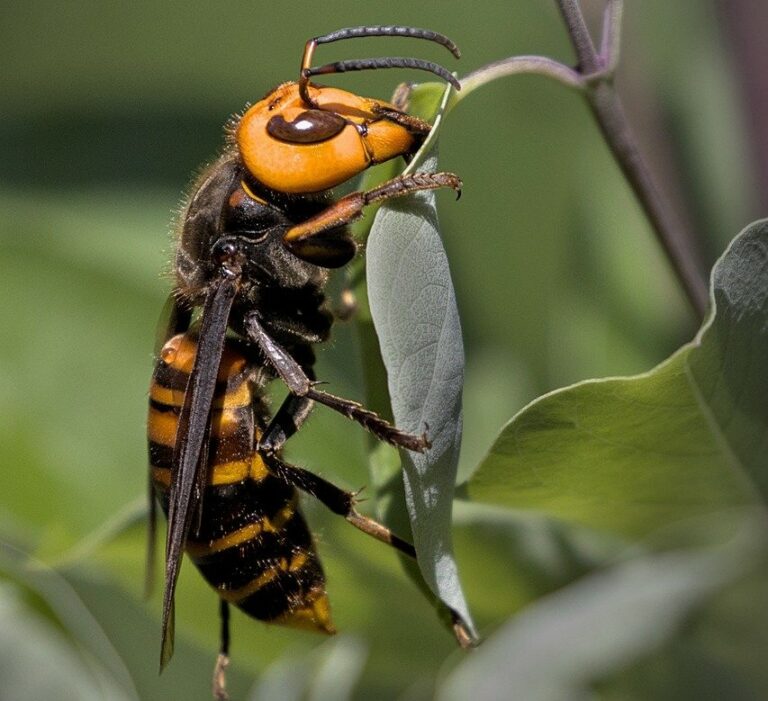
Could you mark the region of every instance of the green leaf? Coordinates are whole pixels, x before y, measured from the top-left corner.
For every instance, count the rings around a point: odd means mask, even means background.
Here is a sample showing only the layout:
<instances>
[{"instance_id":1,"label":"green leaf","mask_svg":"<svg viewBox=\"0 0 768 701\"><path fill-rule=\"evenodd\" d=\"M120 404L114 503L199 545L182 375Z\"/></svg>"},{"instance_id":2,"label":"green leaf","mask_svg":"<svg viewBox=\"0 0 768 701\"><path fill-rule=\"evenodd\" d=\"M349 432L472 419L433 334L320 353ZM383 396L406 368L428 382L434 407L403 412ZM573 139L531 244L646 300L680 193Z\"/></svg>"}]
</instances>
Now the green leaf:
<instances>
[{"instance_id":1,"label":"green leaf","mask_svg":"<svg viewBox=\"0 0 768 701\"><path fill-rule=\"evenodd\" d=\"M755 495L747 475L765 498L768 487L765 455L768 439L768 271L767 265L768 223L759 221L746 229L733 243L715 266L712 278L712 312L695 339L653 370L640 376L586 381L545 395L521 410L502 431L466 487L470 498L502 505L542 510L562 519L631 536L644 535L680 520L754 502Z\"/></svg>"},{"instance_id":2,"label":"green leaf","mask_svg":"<svg viewBox=\"0 0 768 701\"><path fill-rule=\"evenodd\" d=\"M461 440L462 418L461 402L464 372L464 354L460 322L447 258L439 234L434 193L427 192L389 203L380 209L370 234L367 252L367 276L370 307L388 377L388 384L396 426L417 434L428 428L432 447L424 454L402 452L406 501L420 569L431 590L472 627L452 551L451 528L451 508ZM423 171L433 172L438 168L435 154L422 164Z\"/></svg>"},{"instance_id":3,"label":"green leaf","mask_svg":"<svg viewBox=\"0 0 768 701\"><path fill-rule=\"evenodd\" d=\"M139 698L120 687L101 670L89 668L88 660L83 658L62 632L52 623L25 605L20 592L10 585L0 582L0 675L2 679L2 697L16 701L35 701L46 698L79 699L86 701L108 698L123 701Z\"/></svg>"},{"instance_id":4,"label":"green leaf","mask_svg":"<svg viewBox=\"0 0 768 701\"><path fill-rule=\"evenodd\" d=\"M542 599L505 625L447 678L438 697L440 701L456 701L471 698L475 701L509 698L512 689L516 698L532 701L558 701L562 699L587 698L592 683L619 669L655 648L676 631L690 614L726 585L747 571L759 549L764 547L760 521L756 519L727 544L717 548L672 552L637 558L583 579L556 593Z\"/></svg>"},{"instance_id":5,"label":"green leaf","mask_svg":"<svg viewBox=\"0 0 768 701\"><path fill-rule=\"evenodd\" d=\"M712 296L713 314L691 349L687 364L690 386L712 433L729 463L749 476L764 501L768 502L768 299L768 219L750 226L734 241L714 268L712 279Z\"/></svg>"},{"instance_id":6,"label":"green leaf","mask_svg":"<svg viewBox=\"0 0 768 701\"><path fill-rule=\"evenodd\" d=\"M444 398L450 411L450 401L459 413L453 416L429 418L416 410L411 417L405 416L393 393L392 372L407 356L399 356L399 347L412 354L420 334L424 343L429 345L429 330L415 317L393 328L379 316L411 305L400 289L391 287L392 278L387 271L397 265L398 252L408 249L417 266L419 255L434 255L441 269L435 268L432 272L439 285L445 284L439 277L446 275L450 300L434 296L423 310L429 323L431 315L454 313L460 353L458 361L463 379L463 352L454 297L444 250L437 231L433 194L423 194L396 201L381 208L377 213L366 253L367 287L364 295L358 295L362 305L370 304L374 318L365 313L358 315L357 326L359 342L364 352L367 404L383 416L391 414L386 392L388 387L397 424L404 428L404 420L413 423L417 433L423 432L425 418L430 427L430 438L434 437L434 428L448 421L460 422L444 432L447 437L453 430L455 444L450 452L442 445L442 461L433 468L444 472L447 489L433 513L414 503L413 489L440 489L438 485L424 483L417 471L431 469L424 463L417 469L408 456L403 459L406 487L404 492L400 461L391 447L372 443L370 465L379 516L404 538L413 534L412 524L417 508L422 521L437 515L432 534L419 533L413 536L419 557L419 570L405 562L406 570L427 593L422 581L423 576L430 590L467 621L468 630L472 629L459 583L451 550L450 526L452 490L451 475L455 475L460 437L461 379L458 386L458 397ZM410 95L410 112L434 124L429 138L411 162L409 170L419 165L431 154L434 160L422 167L426 170L435 170L434 143L452 89L441 84L429 83L414 87ZM382 173L387 179L397 175L390 162L366 173L362 186L363 190L381 181ZM421 382L429 382L433 360L427 357ZM416 267L410 271L417 286L425 279ZM417 242L410 239L422 225L426 227ZM408 329L411 323L422 324L415 335ZM362 225L357 231L358 236L365 236L367 229ZM433 449L435 460L441 455Z\"/></svg>"},{"instance_id":7,"label":"green leaf","mask_svg":"<svg viewBox=\"0 0 768 701\"><path fill-rule=\"evenodd\" d=\"M365 644L354 636L347 635L326 641L321 646L300 658L295 652L279 659L269 666L250 692L249 701L345 701L351 698L354 688L358 681L368 655Z\"/></svg>"},{"instance_id":8,"label":"green leaf","mask_svg":"<svg viewBox=\"0 0 768 701\"><path fill-rule=\"evenodd\" d=\"M3 682L0 697L22 701L46 698L111 699L118 701L132 701L139 698L129 672L105 633L64 578L53 570L29 558L11 545L0 543L0 678Z\"/></svg>"},{"instance_id":9,"label":"green leaf","mask_svg":"<svg viewBox=\"0 0 768 701\"><path fill-rule=\"evenodd\" d=\"M451 85L444 86L439 83L425 83L413 87L409 96L411 113L431 123L432 127L423 144L403 172L405 175L418 171L427 172L428 168L423 166L430 157L436 157L436 146L443 120L448 108L451 97L455 94Z\"/></svg>"}]
</instances>

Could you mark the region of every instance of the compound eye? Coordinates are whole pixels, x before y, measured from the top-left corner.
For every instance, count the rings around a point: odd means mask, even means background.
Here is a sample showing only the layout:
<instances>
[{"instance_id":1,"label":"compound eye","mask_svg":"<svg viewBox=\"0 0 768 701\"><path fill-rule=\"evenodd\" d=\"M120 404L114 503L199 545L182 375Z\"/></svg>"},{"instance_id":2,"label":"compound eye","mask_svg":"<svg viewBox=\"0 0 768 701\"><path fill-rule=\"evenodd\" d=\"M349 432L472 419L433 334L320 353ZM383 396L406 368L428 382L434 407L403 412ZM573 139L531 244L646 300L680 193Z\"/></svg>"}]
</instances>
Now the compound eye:
<instances>
[{"instance_id":1,"label":"compound eye","mask_svg":"<svg viewBox=\"0 0 768 701\"><path fill-rule=\"evenodd\" d=\"M281 141L291 143L306 144L323 142L339 134L347 125L347 121L339 115L333 112L322 110L310 109L301 113L291 122L286 121L282 115L276 115L267 122L267 132L273 137Z\"/></svg>"}]
</instances>

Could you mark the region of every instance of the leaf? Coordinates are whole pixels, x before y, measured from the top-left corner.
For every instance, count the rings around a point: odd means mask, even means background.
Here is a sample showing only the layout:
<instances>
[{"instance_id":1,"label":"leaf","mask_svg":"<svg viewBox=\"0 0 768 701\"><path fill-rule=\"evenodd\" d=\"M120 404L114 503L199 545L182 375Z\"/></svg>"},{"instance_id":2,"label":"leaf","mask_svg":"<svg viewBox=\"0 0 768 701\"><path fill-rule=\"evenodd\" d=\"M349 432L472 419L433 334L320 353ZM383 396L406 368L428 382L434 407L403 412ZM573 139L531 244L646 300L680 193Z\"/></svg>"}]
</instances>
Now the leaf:
<instances>
[{"instance_id":1,"label":"leaf","mask_svg":"<svg viewBox=\"0 0 768 701\"><path fill-rule=\"evenodd\" d=\"M249 701L345 701L350 698L367 659L367 650L365 644L359 639L353 636L341 636L325 642L318 648L301 658L294 652L279 659L269 666L249 694Z\"/></svg>"},{"instance_id":2,"label":"leaf","mask_svg":"<svg viewBox=\"0 0 768 701\"><path fill-rule=\"evenodd\" d=\"M764 542L756 519L725 546L695 551L679 551L638 558L585 578L556 593L542 599L505 625L447 677L438 696L439 701L456 701L470 698L474 701L482 701L513 697L533 701L552 701L587 698L591 683L621 668L656 647L677 630L690 613L699 607L724 586L743 574Z\"/></svg>"},{"instance_id":3,"label":"leaf","mask_svg":"<svg viewBox=\"0 0 768 701\"><path fill-rule=\"evenodd\" d=\"M567 524L542 514L458 500L454 503L454 525L471 533L471 544L478 549L484 543L493 544L492 558L503 570L510 570L503 576L508 584L518 578L525 582L525 588L539 595L563 586L592 571L613 562L620 556L627 557L629 553L641 555L646 553L638 545L629 550L627 542L601 532ZM502 608L491 596L489 600L479 602L497 611Z\"/></svg>"},{"instance_id":4,"label":"leaf","mask_svg":"<svg viewBox=\"0 0 768 701\"><path fill-rule=\"evenodd\" d=\"M755 496L746 475L765 497L768 486L765 455L768 444L768 273L767 261L768 223L759 221L746 229L732 244L715 266L712 278L712 312L695 339L653 370L640 376L587 381L544 395L519 412L502 431L465 489L472 499L509 506L537 509L570 521L633 536L644 535L676 521L754 502Z\"/></svg>"},{"instance_id":5,"label":"leaf","mask_svg":"<svg viewBox=\"0 0 768 701\"><path fill-rule=\"evenodd\" d=\"M466 616L466 607L457 584L457 576L451 553L451 504L461 435L461 398L464 360L460 326L445 256L439 240L432 196L425 196L408 203L407 209L396 204L381 210L372 230L368 248L368 282L371 311L380 341L383 360L388 370L389 388L396 425L407 431L419 433L428 427L432 448L423 455L403 454L403 463L407 505L422 572L431 589L450 606Z\"/></svg>"},{"instance_id":6,"label":"leaf","mask_svg":"<svg viewBox=\"0 0 768 701\"><path fill-rule=\"evenodd\" d=\"M53 570L31 559L12 546L0 542L0 678L2 682L2 698L24 699L59 698L135 700L138 696L129 672L105 633L64 578Z\"/></svg>"},{"instance_id":7,"label":"leaf","mask_svg":"<svg viewBox=\"0 0 768 701\"><path fill-rule=\"evenodd\" d=\"M359 639L352 636L344 636L336 639L331 644L327 644L319 651L317 666L307 701L346 701L351 698L364 666L368 655L366 645Z\"/></svg>"},{"instance_id":8,"label":"leaf","mask_svg":"<svg viewBox=\"0 0 768 701\"><path fill-rule=\"evenodd\" d=\"M447 258L440 238L433 191L390 202L380 208L370 234L366 256L369 303L387 373L389 391L396 425L414 434L427 430L433 446L423 455L401 451L406 502L421 572L430 589L472 628L452 551L451 528L451 511L461 438L462 420L461 400L464 374L464 352L457 306ZM437 157L434 153L425 159L420 169L431 173L437 170Z\"/></svg>"},{"instance_id":9,"label":"leaf","mask_svg":"<svg viewBox=\"0 0 768 701\"><path fill-rule=\"evenodd\" d=\"M687 361L687 373L690 385L709 427L723 454L734 467L742 469L751 479L764 501L768 503L768 333L768 219L752 224L736 238L713 270L711 295L714 313L693 345Z\"/></svg>"},{"instance_id":10,"label":"leaf","mask_svg":"<svg viewBox=\"0 0 768 701\"><path fill-rule=\"evenodd\" d=\"M24 604L20 592L6 583L0 582L0 676L2 680L2 697L16 701L35 701L45 698L66 698L87 701L109 698L123 701L139 698L135 695L130 695L99 669L92 669L66 637L54 624Z\"/></svg>"},{"instance_id":11,"label":"leaf","mask_svg":"<svg viewBox=\"0 0 768 701\"><path fill-rule=\"evenodd\" d=\"M388 314L401 305L405 309L410 303L401 298L401 289L390 289L391 276L384 272L397 262L391 256L408 247L416 257L420 250L436 257L439 266L449 275L447 261L437 230L433 194L421 194L383 206L377 213L366 252L367 287L358 286L356 293L362 307L369 303L372 313ZM434 533L426 538L423 534L414 536L421 574L406 564L406 569L421 587L423 576L431 590L459 615L467 619L467 628L471 630L451 551L450 516L453 482L451 482L438 512ZM391 354L384 355L384 337L395 351L403 342L398 335L402 333L414 339L410 323L420 324L417 318L393 328L374 315L375 334L369 315L363 310L357 317L358 339L364 350L367 404L383 416L390 415L387 396L393 396L391 363L398 365L401 360ZM409 537L416 508L420 509L422 518L429 517L404 490L401 466L396 454L389 447L371 442L370 470L379 514L401 537ZM412 112L434 124L429 140L410 163L409 171L424 161L434 144L451 90L440 84L428 83L415 86L411 94ZM463 350L457 314L453 333L457 332L461 356L458 360L462 377L458 386L458 415L448 419L460 424L454 427L455 455L445 454L436 470L444 470L446 485L451 474L455 475L460 437L461 384L463 380ZM433 297L423 311L427 314L444 315L450 305L456 315L456 306L452 285L447 277L450 300ZM379 182L382 175L389 178L397 176L390 163L379 166L377 172L368 171L363 179L362 190ZM430 438L434 438L434 428L446 421L439 416L427 417L421 412L411 417L417 433L423 432L425 417L430 426ZM403 411L392 401L396 424L405 428ZM426 227L419 242L411 241L407 231L416 232L422 225ZM403 468L412 475L418 474L415 465L404 457ZM365 237L368 228L364 222L356 230L356 236ZM440 485L416 484L415 489L437 489ZM437 162L434 157L423 169L434 170ZM442 590L449 598L461 604L458 608L440 595ZM438 584L436 570L439 566L444 583ZM429 370L425 365L423 382L429 382ZM421 278L421 272L413 268L409 273ZM414 488L414 476L404 478ZM444 556L445 560L438 565L436 561ZM435 279L441 275L435 267ZM424 327L419 327L418 334L424 333ZM424 556L430 561L422 566ZM418 382L414 376L409 382ZM426 464L418 469L427 470Z\"/></svg>"}]
</instances>

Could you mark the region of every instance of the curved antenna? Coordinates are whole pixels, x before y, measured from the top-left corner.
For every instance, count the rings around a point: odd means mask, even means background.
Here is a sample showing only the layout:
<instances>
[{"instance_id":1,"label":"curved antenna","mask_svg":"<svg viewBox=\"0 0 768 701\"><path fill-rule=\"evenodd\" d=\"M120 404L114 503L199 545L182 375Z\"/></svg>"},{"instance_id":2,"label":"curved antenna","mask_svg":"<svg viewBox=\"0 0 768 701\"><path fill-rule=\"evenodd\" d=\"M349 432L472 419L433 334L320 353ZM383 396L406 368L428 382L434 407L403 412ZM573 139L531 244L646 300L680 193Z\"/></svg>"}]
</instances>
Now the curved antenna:
<instances>
[{"instance_id":1,"label":"curved antenna","mask_svg":"<svg viewBox=\"0 0 768 701\"><path fill-rule=\"evenodd\" d=\"M446 69L438 64L414 58L402 57L386 57L382 58L345 60L306 69L303 74L309 77L317 75L384 68L410 68L428 71L442 78L459 90L461 85L457 78Z\"/></svg>"},{"instance_id":2,"label":"curved antenna","mask_svg":"<svg viewBox=\"0 0 768 701\"><path fill-rule=\"evenodd\" d=\"M362 26L343 28L322 36L316 37L307 42L307 48L311 44L313 48L317 45L353 38L357 38L377 36L396 36L429 40L444 46L458 59L461 55L460 51L455 43L451 39L444 35L430 30L412 27L387 25L389 26Z\"/></svg>"},{"instance_id":3,"label":"curved antenna","mask_svg":"<svg viewBox=\"0 0 768 701\"><path fill-rule=\"evenodd\" d=\"M461 86L452 74L440 65L414 58L396 57L340 61L313 68L311 64L315 48L320 44L329 43L347 39L377 36L396 36L421 39L434 42L443 46L457 58L462 54L455 43L445 35L426 29L392 25L394 26L364 26L344 28L331 33L310 39L306 42L300 69L299 90L302 100L311 107L318 107L309 95L308 88L311 75L329 74L348 71L369 70L383 68L411 68L431 72L449 82L458 90Z\"/></svg>"}]
</instances>

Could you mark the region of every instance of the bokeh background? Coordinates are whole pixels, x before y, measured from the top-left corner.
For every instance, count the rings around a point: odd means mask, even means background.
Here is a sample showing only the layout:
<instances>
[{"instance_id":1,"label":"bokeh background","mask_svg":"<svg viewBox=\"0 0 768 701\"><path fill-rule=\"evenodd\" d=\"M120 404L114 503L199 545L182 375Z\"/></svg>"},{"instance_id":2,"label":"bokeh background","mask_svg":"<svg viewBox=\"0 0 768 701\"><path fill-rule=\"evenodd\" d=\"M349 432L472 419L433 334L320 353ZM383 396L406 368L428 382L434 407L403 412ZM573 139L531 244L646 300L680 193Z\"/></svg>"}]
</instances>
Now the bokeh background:
<instances>
[{"instance_id":1,"label":"bokeh background","mask_svg":"<svg viewBox=\"0 0 768 701\"><path fill-rule=\"evenodd\" d=\"M359 56L413 54L440 61L461 75L511 54L545 54L571 63L571 46L551 0L506 2L266 3L64 3L32 1L0 4L0 419L0 699L35 698L55 679L62 698L205 699L217 640L216 600L190 566L182 573L178 603L178 651L169 669L158 679L159 597L143 602L143 531L139 521L146 478L144 419L156 321L169 287L170 221L191 174L221 148L223 121L278 83L295 77L305 39L345 25L395 23L433 28L454 38L464 51L459 64L437 47L403 40L373 39L321 48L319 60ZM582 379L646 371L692 337L698 326L580 97L538 76L501 80L477 92L450 115L441 137L441 166L459 173L466 184L460 203L440 195L440 214L460 305L468 361L465 405L466 441L460 470L468 475L508 417L541 393ZM759 43L768 18L760 0L627 1L619 85L633 127L661 189L696 242L707 269L742 226L766 213L764 121L766 60ZM306 508L321 545L338 628L350 636L342 639L342 663L362 667L358 698L427 698L440 672L455 663L454 642L391 554L308 501ZM457 555L470 605L482 630L487 633L528 601L591 568L586 561L555 571L513 571L505 561L504 544L458 523ZM315 636L266 627L235 613L231 687L239 699L255 684L263 698L287 698L284 685L301 678L327 649ZM290 448L290 458L353 489L368 481L362 432L321 408ZM354 330L341 326L320 357L320 374L340 395L364 396ZM327 81L367 95L388 97L396 83L419 75L384 71L335 77ZM584 4L596 21L602 2Z\"/></svg>"}]
</instances>

